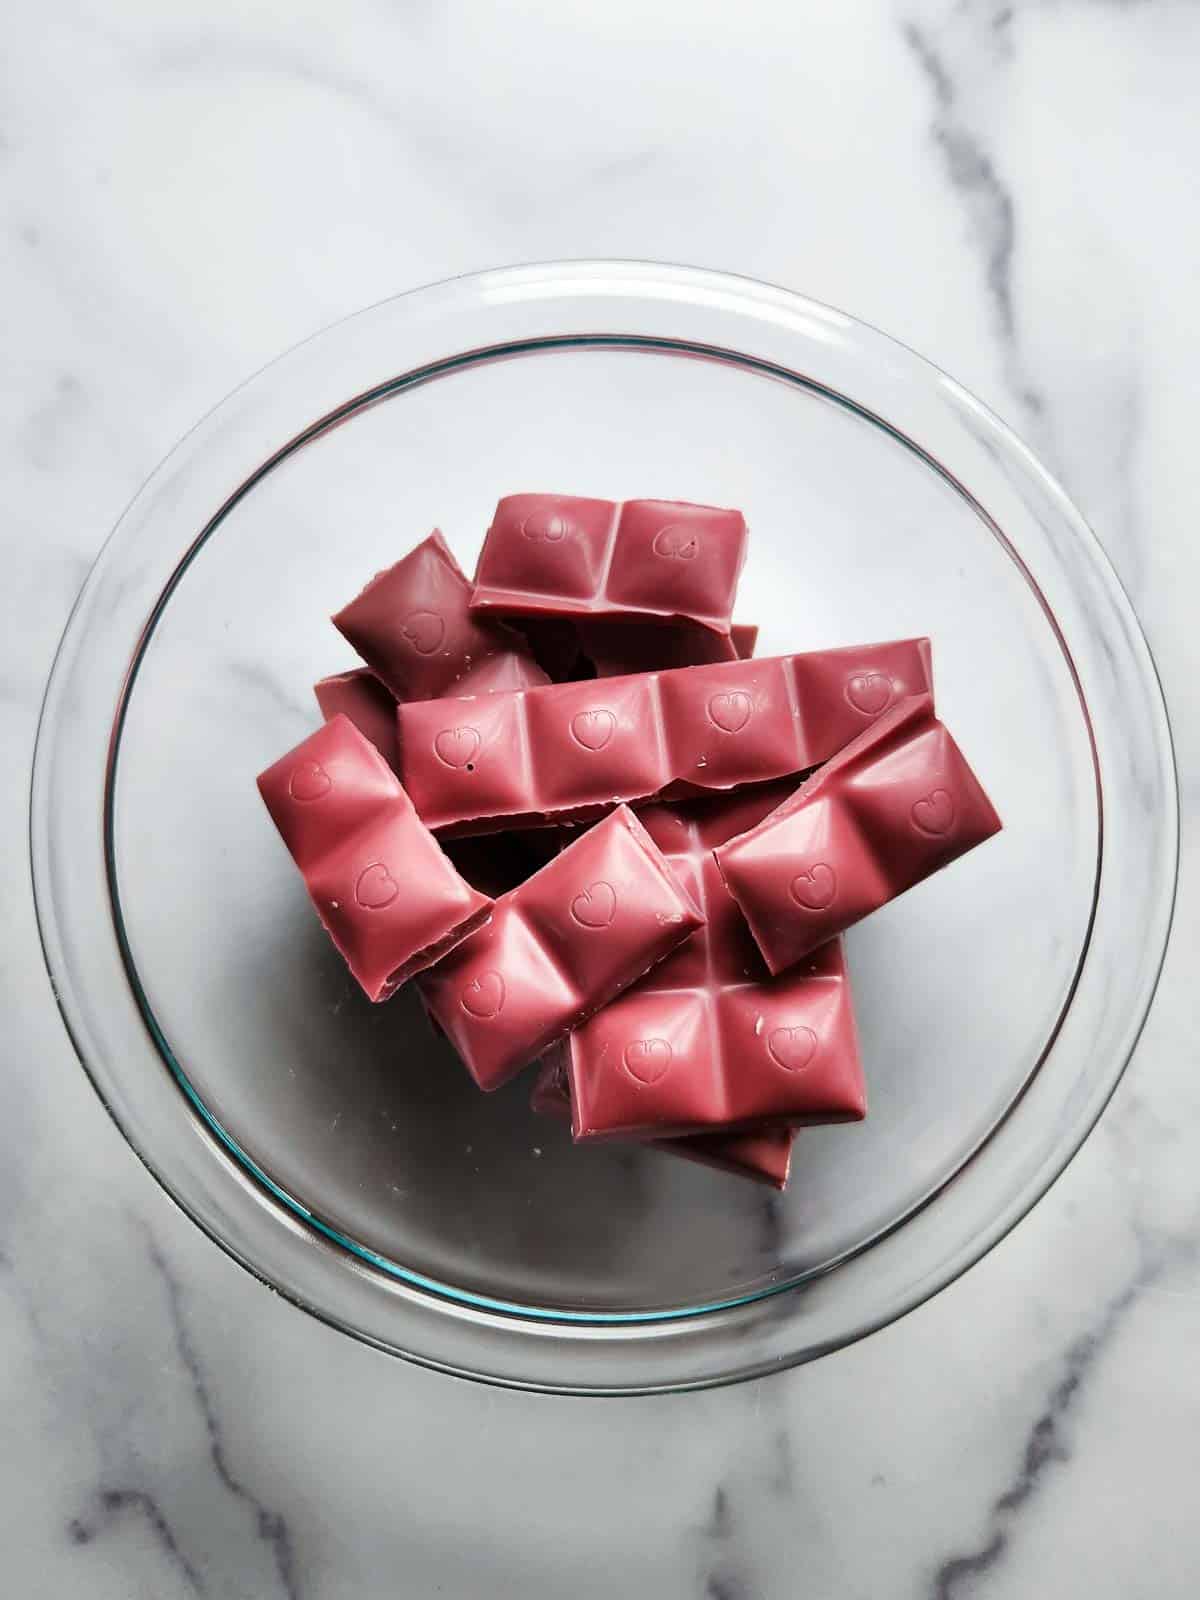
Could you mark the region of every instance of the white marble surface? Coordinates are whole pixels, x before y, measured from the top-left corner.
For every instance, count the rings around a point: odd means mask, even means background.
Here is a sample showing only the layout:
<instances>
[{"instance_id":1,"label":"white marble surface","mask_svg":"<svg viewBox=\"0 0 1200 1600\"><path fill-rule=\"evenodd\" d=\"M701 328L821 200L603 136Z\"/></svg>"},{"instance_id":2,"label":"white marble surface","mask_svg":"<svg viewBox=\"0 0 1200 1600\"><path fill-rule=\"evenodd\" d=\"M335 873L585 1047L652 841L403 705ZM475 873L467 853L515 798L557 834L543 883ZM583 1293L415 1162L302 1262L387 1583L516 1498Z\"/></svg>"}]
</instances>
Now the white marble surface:
<instances>
[{"instance_id":1,"label":"white marble surface","mask_svg":"<svg viewBox=\"0 0 1200 1600\"><path fill-rule=\"evenodd\" d=\"M1200 9L1189 0L841 1L510 6L419 0L219 4L45 0L8 11L0 125L4 338L0 729L5 762L0 940L5 1036L0 1092L0 1537L7 1592L39 1597L429 1596L900 1597L1192 1597L1200 1586L1199 1459L1200 1201L1196 1182L1200 1083L1193 968L1200 951L1195 603L1200 590L1200 452L1196 452ZM235 1267L172 1208L108 1122L68 1047L37 952L24 845L27 769L41 687L72 597L100 541L144 476L188 425L249 371L314 328L410 284L509 260L593 254L659 257L731 268L793 285L882 326L951 370L1014 424L1060 473L1115 559L1155 648L1175 721L1186 846L1175 936L1159 998L1132 1068L1097 1132L1049 1197L1003 1246L935 1302L857 1347L781 1378L697 1397L600 1403L519 1397L418 1372L343 1339L281 1302Z\"/></svg>"}]
</instances>

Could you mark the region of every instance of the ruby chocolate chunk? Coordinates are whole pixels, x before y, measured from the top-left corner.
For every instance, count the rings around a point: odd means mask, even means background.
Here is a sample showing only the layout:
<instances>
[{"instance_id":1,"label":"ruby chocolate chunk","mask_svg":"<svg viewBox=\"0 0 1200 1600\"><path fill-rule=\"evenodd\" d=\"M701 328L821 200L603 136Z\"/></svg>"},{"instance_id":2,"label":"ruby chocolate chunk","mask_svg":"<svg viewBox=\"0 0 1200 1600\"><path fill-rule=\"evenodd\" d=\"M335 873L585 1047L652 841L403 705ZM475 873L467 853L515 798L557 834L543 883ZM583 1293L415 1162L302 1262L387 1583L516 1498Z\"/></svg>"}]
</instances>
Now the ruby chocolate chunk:
<instances>
[{"instance_id":1,"label":"ruby chocolate chunk","mask_svg":"<svg viewBox=\"0 0 1200 1600\"><path fill-rule=\"evenodd\" d=\"M505 648L468 667L454 686L455 694L470 695L499 692L516 689L537 687L551 682L549 675L524 648Z\"/></svg>"},{"instance_id":2,"label":"ruby chocolate chunk","mask_svg":"<svg viewBox=\"0 0 1200 1600\"><path fill-rule=\"evenodd\" d=\"M694 1162L722 1171L749 1178L781 1191L787 1187L796 1132L793 1128L764 1126L726 1134L698 1134L681 1139L656 1141L656 1148L667 1151L677 1145L685 1147L678 1152Z\"/></svg>"},{"instance_id":3,"label":"ruby chocolate chunk","mask_svg":"<svg viewBox=\"0 0 1200 1600\"><path fill-rule=\"evenodd\" d=\"M728 1130L772 1121L794 1126L862 1120L866 1102L856 1026L842 947L835 941L771 984L728 985L713 996L706 987L637 992L612 1003L571 1037L572 1130L576 1139L651 1137Z\"/></svg>"},{"instance_id":4,"label":"ruby chocolate chunk","mask_svg":"<svg viewBox=\"0 0 1200 1600\"><path fill-rule=\"evenodd\" d=\"M398 712L403 780L422 818L435 830L464 834L596 817L616 804L721 791L808 771L851 741L893 701L932 686L928 640L915 639L798 655L738 661L480 696L402 704Z\"/></svg>"},{"instance_id":5,"label":"ruby chocolate chunk","mask_svg":"<svg viewBox=\"0 0 1200 1600\"><path fill-rule=\"evenodd\" d=\"M859 1119L865 1114L865 1091L849 982L840 941L835 941L794 972L775 979L767 971L713 861L712 848L755 824L777 805L787 786L778 783L753 792L648 808L641 816L648 831L706 915L705 927L564 1043L576 1138L637 1137L738 1129L766 1121L785 1126Z\"/></svg>"},{"instance_id":6,"label":"ruby chocolate chunk","mask_svg":"<svg viewBox=\"0 0 1200 1600\"><path fill-rule=\"evenodd\" d=\"M1002 825L984 791L945 726L936 718L929 696L916 696L886 713L758 825L715 850L718 866L771 972L782 972L818 946L998 832Z\"/></svg>"},{"instance_id":7,"label":"ruby chocolate chunk","mask_svg":"<svg viewBox=\"0 0 1200 1600\"><path fill-rule=\"evenodd\" d=\"M500 500L479 559L471 603L474 614L507 617L656 617L684 619L727 635L737 582L745 555L748 530L740 511L650 499L620 503L556 495L522 494Z\"/></svg>"},{"instance_id":8,"label":"ruby chocolate chunk","mask_svg":"<svg viewBox=\"0 0 1200 1600\"><path fill-rule=\"evenodd\" d=\"M668 1154L762 1183L779 1190L785 1189L788 1180L795 1129L767 1125L738 1132L708 1134L652 1141L654 1148ZM570 1121L571 1107L565 1043L554 1047L541 1066L531 1100L531 1107L536 1113Z\"/></svg>"},{"instance_id":9,"label":"ruby chocolate chunk","mask_svg":"<svg viewBox=\"0 0 1200 1600\"><path fill-rule=\"evenodd\" d=\"M473 1078L484 1090L494 1090L579 1023L600 1009L698 928L704 920L655 845L628 809L622 807L577 839L527 881L495 902L491 921L420 980L420 992L433 1019L457 1049Z\"/></svg>"},{"instance_id":10,"label":"ruby chocolate chunk","mask_svg":"<svg viewBox=\"0 0 1200 1600\"><path fill-rule=\"evenodd\" d=\"M436 530L393 566L375 577L359 595L333 617L333 623L398 700L426 699L449 693L472 668L493 657L507 653L529 660L531 656L523 640L509 629L471 617L468 608L471 587L440 532Z\"/></svg>"},{"instance_id":11,"label":"ruby chocolate chunk","mask_svg":"<svg viewBox=\"0 0 1200 1600\"><path fill-rule=\"evenodd\" d=\"M416 814L403 789L377 749L340 713L259 776L258 786L269 811L304 880L321 921L365 993L374 1001L385 999L409 976L435 961L487 920L492 902L465 883Z\"/></svg>"},{"instance_id":12,"label":"ruby chocolate chunk","mask_svg":"<svg viewBox=\"0 0 1200 1600\"><path fill-rule=\"evenodd\" d=\"M326 721L339 713L345 715L380 752L393 770L399 772L399 753L395 695L367 668L358 668L318 680L313 691ZM546 675L530 657L511 650L503 650L467 670L457 686L464 693L487 693L524 687L536 687L549 681Z\"/></svg>"},{"instance_id":13,"label":"ruby chocolate chunk","mask_svg":"<svg viewBox=\"0 0 1200 1600\"><path fill-rule=\"evenodd\" d=\"M375 747L394 771L398 772L398 747L396 717L396 698L368 668L359 668L319 680L314 686L314 693L323 716L327 721L339 714L346 716Z\"/></svg>"},{"instance_id":14,"label":"ruby chocolate chunk","mask_svg":"<svg viewBox=\"0 0 1200 1600\"><path fill-rule=\"evenodd\" d=\"M757 644L759 629L757 624L740 624L734 623L731 627L731 638L738 659L748 659L753 658Z\"/></svg>"}]
</instances>

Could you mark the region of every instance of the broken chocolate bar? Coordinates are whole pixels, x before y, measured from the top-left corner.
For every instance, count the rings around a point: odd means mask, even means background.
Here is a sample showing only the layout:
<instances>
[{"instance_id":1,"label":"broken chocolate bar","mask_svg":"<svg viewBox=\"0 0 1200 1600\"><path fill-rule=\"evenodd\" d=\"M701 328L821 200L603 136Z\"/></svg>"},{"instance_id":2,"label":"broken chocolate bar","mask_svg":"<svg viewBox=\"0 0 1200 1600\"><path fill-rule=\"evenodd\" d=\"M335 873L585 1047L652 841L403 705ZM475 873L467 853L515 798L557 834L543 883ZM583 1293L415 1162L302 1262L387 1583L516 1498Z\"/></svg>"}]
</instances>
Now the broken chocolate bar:
<instances>
[{"instance_id":1,"label":"broken chocolate bar","mask_svg":"<svg viewBox=\"0 0 1200 1600\"><path fill-rule=\"evenodd\" d=\"M402 704L398 713L402 778L421 816L435 830L463 834L597 817L616 804L723 791L806 771L833 756L898 699L932 686L928 640L914 639L780 657L753 659L465 698L451 698Z\"/></svg>"},{"instance_id":2,"label":"broken chocolate bar","mask_svg":"<svg viewBox=\"0 0 1200 1600\"><path fill-rule=\"evenodd\" d=\"M786 1125L856 1120L865 1114L865 1091L848 976L840 940L826 946L792 974L770 977L713 862L712 848L760 820L780 799L783 786L773 785L757 792L649 808L641 815L648 832L706 915L705 927L557 1048L567 1064L576 1138L639 1137L741 1128L764 1120Z\"/></svg>"},{"instance_id":3,"label":"broken chocolate bar","mask_svg":"<svg viewBox=\"0 0 1200 1600\"><path fill-rule=\"evenodd\" d=\"M436 530L397 563L374 578L361 593L332 618L336 627L398 700L426 699L450 693L473 668L497 656L520 657L537 673L524 640L511 630L473 618L467 610L471 587L440 532Z\"/></svg>"},{"instance_id":4,"label":"broken chocolate bar","mask_svg":"<svg viewBox=\"0 0 1200 1600\"><path fill-rule=\"evenodd\" d=\"M494 904L490 923L422 977L418 986L429 1013L457 1049L474 1080L485 1090L495 1089L587 1017L598 1011L702 924L704 918L634 815L624 806L568 845L555 859Z\"/></svg>"},{"instance_id":5,"label":"broken chocolate bar","mask_svg":"<svg viewBox=\"0 0 1200 1600\"><path fill-rule=\"evenodd\" d=\"M885 714L759 824L714 851L719 868L771 972L777 973L999 831L1001 821L927 695L914 697Z\"/></svg>"},{"instance_id":6,"label":"broken chocolate bar","mask_svg":"<svg viewBox=\"0 0 1200 1600\"><path fill-rule=\"evenodd\" d=\"M621 503L557 495L521 494L500 500L480 555L471 602L472 614L505 617L658 617L685 620L726 636L747 540L746 522L739 511L669 501L639 500Z\"/></svg>"},{"instance_id":7,"label":"broken chocolate bar","mask_svg":"<svg viewBox=\"0 0 1200 1600\"><path fill-rule=\"evenodd\" d=\"M433 963L487 920L492 902L467 884L417 816L405 792L375 747L343 716L338 714L258 777L260 793L303 878L322 923L370 1000L384 1000L410 975Z\"/></svg>"}]
</instances>

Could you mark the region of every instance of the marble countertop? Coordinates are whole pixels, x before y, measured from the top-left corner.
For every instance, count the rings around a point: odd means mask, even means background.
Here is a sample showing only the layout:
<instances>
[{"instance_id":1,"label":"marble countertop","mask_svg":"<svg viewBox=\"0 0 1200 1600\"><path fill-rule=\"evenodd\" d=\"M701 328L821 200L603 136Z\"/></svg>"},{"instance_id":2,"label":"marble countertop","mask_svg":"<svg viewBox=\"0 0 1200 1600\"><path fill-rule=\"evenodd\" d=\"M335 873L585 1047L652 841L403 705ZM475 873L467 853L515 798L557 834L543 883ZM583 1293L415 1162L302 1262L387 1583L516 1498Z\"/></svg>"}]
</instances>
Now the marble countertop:
<instances>
[{"instance_id":1,"label":"marble countertop","mask_svg":"<svg viewBox=\"0 0 1200 1600\"><path fill-rule=\"evenodd\" d=\"M0 135L5 343L0 709L3 746L0 971L6 1025L0 1127L0 1535L11 1592L40 1597L448 1597L661 1595L726 1600L1194 1596L1200 1579L1196 1496L1200 1338L1200 1082L1193 969L1200 952L1200 725L1194 611L1200 588L1200 453L1196 449L1200 8L1186 0L914 0L904 3L585 3L495 8L479 0L354 0L348 4L42 0L10 20ZM64 1036L37 949L25 848L27 776L40 693L68 607L102 539L138 485L180 434L245 375L315 328L412 284L503 262L589 254L693 261L787 283L882 327L947 368L1008 420L1061 476L1113 557L1155 649L1175 724L1184 808L1183 876L1172 949L1144 1039L1110 1110L1070 1170L1011 1238L937 1300L861 1344L792 1374L706 1395L598 1403L499 1392L413 1369L334 1334L264 1289L203 1238L154 1185L102 1110Z\"/></svg>"}]
</instances>

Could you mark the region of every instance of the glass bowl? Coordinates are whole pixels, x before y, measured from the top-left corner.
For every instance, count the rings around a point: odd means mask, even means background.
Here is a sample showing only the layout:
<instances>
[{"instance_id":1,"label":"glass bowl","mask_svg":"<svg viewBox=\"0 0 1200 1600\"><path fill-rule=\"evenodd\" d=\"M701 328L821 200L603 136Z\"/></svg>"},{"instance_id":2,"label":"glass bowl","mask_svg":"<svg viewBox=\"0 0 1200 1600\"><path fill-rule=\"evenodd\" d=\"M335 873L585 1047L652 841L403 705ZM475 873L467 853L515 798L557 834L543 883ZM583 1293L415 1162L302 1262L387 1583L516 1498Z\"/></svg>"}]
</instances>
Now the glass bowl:
<instances>
[{"instance_id":1,"label":"glass bowl","mask_svg":"<svg viewBox=\"0 0 1200 1600\"><path fill-rule=\"evenodd\" d=\"M956 383L880 333L792 293L709 271L628 263L571 263L495 271L420 290L365 311L286 354L217 407L154 473L107 543L74 609L47 690L32 784L32 860L44 952L68 1029L100 1096L143 1161L190 1216L247 1268L310 1311L378 1346L460 1374L558 1392L639 1392L724 1382L811 1358L863 1335L933 1294L995 1243L1042 1194L1084 1139L1124 1070L1150 1002L1168 935L1177 859L1176 786L1165 711L1150 656L1127 601L1083 520L1028 450ZM753 532L736 611L761 626L760 655L926 633L933 637L938 704L1005 819L1004 834L855 929L848 940L871 1102L866 1123L801 1133L786 1196L637 1147L572 1148L564 1131L529 1112L530 1073L493 1096L480 1095L408 993L372 1008L323 936L255 791L254 774L318 723L311 682L349 662L327 615L436 524L469 571L496 498L523 489L684 499L743 507Z\"/></svg>"}]
</instances>

